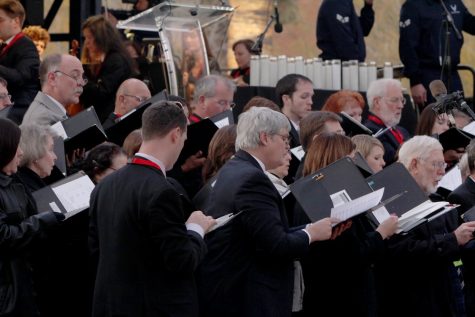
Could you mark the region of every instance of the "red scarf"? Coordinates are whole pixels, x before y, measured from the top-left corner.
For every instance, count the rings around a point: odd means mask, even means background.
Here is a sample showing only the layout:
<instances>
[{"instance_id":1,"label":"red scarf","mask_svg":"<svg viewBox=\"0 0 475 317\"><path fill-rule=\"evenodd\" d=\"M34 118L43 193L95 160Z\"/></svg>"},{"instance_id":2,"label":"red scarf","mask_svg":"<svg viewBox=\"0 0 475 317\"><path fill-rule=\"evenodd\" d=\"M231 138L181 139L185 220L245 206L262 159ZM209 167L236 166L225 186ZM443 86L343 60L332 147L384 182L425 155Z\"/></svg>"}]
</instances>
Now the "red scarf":
<instances>
[{"instance_id":1,"label":"red scarf","mask_svg":"<svg viewBox=\"0 0 475 317\"><path fill-rule=\"evenodd\" d=\"M389 129L390 131L393 135L398 143L398 144L402 144L404 142L404 138L402 133L399 130L399 129L392 127L394 128ZM379 118L374 115L370 114L369 116L368 114L368 119L376 124L381 126L385 126L384 122Z\"/></svg>"}]
</instances>

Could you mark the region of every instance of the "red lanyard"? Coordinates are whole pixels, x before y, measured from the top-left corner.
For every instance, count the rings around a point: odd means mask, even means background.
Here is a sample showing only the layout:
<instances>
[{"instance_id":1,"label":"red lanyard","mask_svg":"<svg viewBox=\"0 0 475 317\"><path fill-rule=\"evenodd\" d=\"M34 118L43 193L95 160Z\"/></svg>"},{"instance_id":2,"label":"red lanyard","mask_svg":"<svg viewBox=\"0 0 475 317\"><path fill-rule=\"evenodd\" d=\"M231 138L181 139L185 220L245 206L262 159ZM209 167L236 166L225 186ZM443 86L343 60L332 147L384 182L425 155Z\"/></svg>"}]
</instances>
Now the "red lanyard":
<instances>
[{"instance_id":1,"label":"red lanyard","mask_svg":"<svg viewBox=\"0 0 475 317\"><path fill-rule=\"evenodd\" d=\"M14 44L25 35L21 32L20 32L4 47L0 53L0 57L3 57Z\"/></svg>"},{"instance_id":2,"label":"red lanyard","mask_svg":"<svg viewBox=\"0 0 475 317\"><path fill-rule=\"evenodd\" d=\"M145 166L149 166L155 168L159 170L161 170L160 166L157 164L149 160L139 157L134 157L131 162L133 164Z\"/></svg>"}]
</instances>

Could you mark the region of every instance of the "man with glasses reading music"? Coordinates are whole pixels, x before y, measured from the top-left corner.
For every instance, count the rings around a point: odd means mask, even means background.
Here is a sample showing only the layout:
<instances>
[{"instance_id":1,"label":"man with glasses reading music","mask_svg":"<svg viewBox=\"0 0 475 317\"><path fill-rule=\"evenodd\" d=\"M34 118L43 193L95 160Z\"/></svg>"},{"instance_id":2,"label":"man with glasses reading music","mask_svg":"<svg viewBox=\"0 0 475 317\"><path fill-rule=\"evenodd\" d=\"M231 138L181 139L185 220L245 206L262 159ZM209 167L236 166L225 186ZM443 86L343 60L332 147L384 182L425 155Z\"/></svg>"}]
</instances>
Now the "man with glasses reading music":
<instances>
[{"instance_id":1,"label":"man with glasses reading music","mask_svg":"<svg viewBox=\"0 0 475 317\"><path fill-rule=\"evenodd\" d=\"M107 118L103 123L103 127L106 129L110 127L116 123L117 119L124 115L128 113L139 106L144 101L151 98L151 93L149 89L146 84L142 81L134 78L131 78L124 81L119 87L117 91L116 96L114 110Z\"/></svg>"},{"instance_id":2,"label":"man with glasses reading music","mask_svg":"<svg viewBox=\"0 0 475 317\"><path fill-rule=\"evenodd\" d=\"M30 124L51 125L67 118L66 106L70 104L74 104L79 102L79 97L83 91L83 87L87 82L80 60L73 56L65 54L54 54L46 57L40 66L40 80L42 90L38 92L35 98L28 109L23 119L23 124Z\"/></svg>"},{"instance_id":3,"label":"man with glasses reading music","mask_svg":"<svg viewBox=\"0 0 475 317\"><path fill-rule=\"evenodd\" d=\"M395 161L395 156L398 149L402 143L410 138L409 132L399 125L403 108L406 101L403 96L401 83L397 80L393 79L379 79L371 83L367 92L367 97L370 114L364 125L369 128L374 134L378 134L377 138L382 142L385 150L384 159L388 166Z\"/></svg>"},{"instance_id":4,"label":"man with glasses reading music","mask_svg":"<svg viewBox=\"0 0 475 317\"><path fill-rule=\"evenodd\" d=\"M210 75L202 78L196 82L192 103L191 104L193 112L189 117L190 123L195 123L200 121L205 118L212 117L218 114L234 107L233 97L236 89L235 83L231 80L222 76L216 75Z\"/></svg>"}]
</instances>

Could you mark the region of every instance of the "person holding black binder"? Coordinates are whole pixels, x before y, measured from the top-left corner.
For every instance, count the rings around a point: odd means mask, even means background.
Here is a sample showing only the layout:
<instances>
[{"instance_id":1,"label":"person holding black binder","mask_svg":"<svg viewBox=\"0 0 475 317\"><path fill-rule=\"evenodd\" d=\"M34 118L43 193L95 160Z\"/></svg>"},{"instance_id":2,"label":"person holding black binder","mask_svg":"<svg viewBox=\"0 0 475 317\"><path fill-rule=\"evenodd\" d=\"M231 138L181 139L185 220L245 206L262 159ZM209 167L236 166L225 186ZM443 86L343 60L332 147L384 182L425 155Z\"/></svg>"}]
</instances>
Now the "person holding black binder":
<instances>
[{"instance_id":1,"label":"person holding black binder","mask_svg":"<svg viewBox=\"0 0 475 317\"><path fill-rule=\"evenodd\" d=\"M207 241L209 251L201 266L198 277L201 315L209 317L220 316L235 317L269 317L290 316L292 308L292 293L294 282L294 260L306 253L312 242L326 240L332 237L332 219L326 218L320 221L297 228L289 228L285 210L281 196L264 171L283 165L288 155L290 122L283 114L264 107L254 107L241 115L237 128L236 153L220 170L210 196L207 213L214 217L221 217L231 213L235 216L225 225L209 234ZM334 237L339 233L337 229Z\"/></svg>"},{"instance_id":2,"label":"person holding black binder","mask_svg":"<svg viewBox=\"0 0 475 317\"><path fill-rule=\"evenodd\" d=\"M392 236L397 230L398 217L393 215L383 222L375 229L365 215L362 215L351 219L351 227L334 240L312 245L309 254L301 259L303 269L305 288L303 307L304 316L316 316L320 314L324 316L377 316L377 290L375 286L373 269L375 261L384 256L385 250L385 240ZM308 149L303 172L304 176L309 175L344 157L354 154L356 146L348 137L342 135L329 133L322 133L313 139ZM298 205L295 212L300 218L299 223L307 223L309 218ZM343 298L345 305L340 304Z\"/></svg>"},{"instance_id":3,"label":"person holding black binder","mask_svg":"<svg viewBox=\"0 0 475 317\"><path fill-rule=\"evenodd\" d=\"M8 119L0 119L0 154L0 205L0 247L2 251L0 261L0 295L0 315L9 316L38 316L34 290L32 280L32 274L30 266L33 259L31 255L38 242L47 234L48 230L56 225L66 217L62 214L50 211L41 213L37 212L33 198L21 183L13 176L17 171L23 153L19 146L21 131L17 125Z\"/></svg>"},{"instance_id":4,"label":"person holding black binder","mask_svg":"<svg viewBox=\"0 0 475 317\"><path fill-rule=\"evenodd\" d=\"M206 253L204 234L215 224L215 220L187 206L166 178L166 171L171 169L178 157L186 138L187 128L187 119L182 108L172 102L162 101L151 105L145 111L142 117L142 131L143 141L139 151L129 164L105 178L96 186L91 196L89 242L91 258L97 269L93 299L93 316L198 316L198 307L194 272Z\"/></svg>"},{"instance_id":5,"label":"person holding black binder","mask_svg":"<svg viewBox=\"0 0 475 317\"><path fill-rule=\"evenodd\" d=\"M459 224L460 220L456 208L413 229L406 235L396 235L389 240L385 259L378 264L377 279L380 286L380 317L413 316L465 316L465 307L463 290L462 286L463 278L459 273L463 268L460 261L461 248L472 239L475 228L475 222ZM438 182L445 173L445 165L442 146L436 139L428 136L416 136L404 143L399 151L399 160L407 169L422 190L428 195L435 193Z\"/></svg>"}]
</instances>

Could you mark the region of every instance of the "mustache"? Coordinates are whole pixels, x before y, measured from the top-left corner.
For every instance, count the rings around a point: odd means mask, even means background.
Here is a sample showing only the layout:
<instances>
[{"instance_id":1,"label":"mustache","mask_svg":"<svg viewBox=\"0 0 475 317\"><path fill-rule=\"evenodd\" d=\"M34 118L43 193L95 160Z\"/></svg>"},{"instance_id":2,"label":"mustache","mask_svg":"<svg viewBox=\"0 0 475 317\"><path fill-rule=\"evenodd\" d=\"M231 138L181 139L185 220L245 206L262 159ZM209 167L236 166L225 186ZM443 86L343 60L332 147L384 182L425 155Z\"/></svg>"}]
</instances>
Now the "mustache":
<instances>
[{"instance_id":1,"label":"mustache","mask_svg":"<svg viewBox=\"0 0 475 317\"><path fill-rule=\"evenodd\" d=\"M81 88L76 89L75 92L75 93L82 94L83 90L82 86Z\"/></svg>"}]
</instances>

